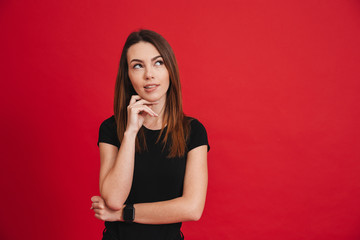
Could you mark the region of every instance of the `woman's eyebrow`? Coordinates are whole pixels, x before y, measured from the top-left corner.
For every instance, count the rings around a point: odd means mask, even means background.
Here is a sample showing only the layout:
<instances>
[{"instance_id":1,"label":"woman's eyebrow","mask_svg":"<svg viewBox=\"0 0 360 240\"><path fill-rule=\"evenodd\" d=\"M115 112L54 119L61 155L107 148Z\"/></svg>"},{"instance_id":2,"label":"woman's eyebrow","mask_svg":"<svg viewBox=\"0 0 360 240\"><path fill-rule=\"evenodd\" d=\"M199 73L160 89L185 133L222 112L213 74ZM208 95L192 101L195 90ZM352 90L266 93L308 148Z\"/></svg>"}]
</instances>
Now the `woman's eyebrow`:
<instances>
[{"instance_id":1,"label":"woman's eyebrow","mask_svg":"<svg viewBox=\"0 0 360 240\"><path fill-rule=\"evenodd\" d=\"M130 63L134 61L140 62L144 62L142 60L138 59L132 59L130 62Z\"/></svg>"},{"instance_id":2,"label":"woman's eyebrow","mask_svg":"<svg viewBox=\"0 0 360 240\"><path fill-rule=\"evenodd\" d=\"M153 61L162 56L160 55L157 56L151 59Z\"/></svg>"},{"instance_id":3,"label":"woman's eyebrow","mask_svg":"<svg viewBox=\"0 0 360 240\"><path fill-rule=\"evenodd\" d=\"M150 60L152 61L156 60L158 58L163 56L159 55L154 57ZM130 63L134 61L140 62L144 62L142 60L138 59L132 59L130 62Z\"/></svg>"}]
</instances>

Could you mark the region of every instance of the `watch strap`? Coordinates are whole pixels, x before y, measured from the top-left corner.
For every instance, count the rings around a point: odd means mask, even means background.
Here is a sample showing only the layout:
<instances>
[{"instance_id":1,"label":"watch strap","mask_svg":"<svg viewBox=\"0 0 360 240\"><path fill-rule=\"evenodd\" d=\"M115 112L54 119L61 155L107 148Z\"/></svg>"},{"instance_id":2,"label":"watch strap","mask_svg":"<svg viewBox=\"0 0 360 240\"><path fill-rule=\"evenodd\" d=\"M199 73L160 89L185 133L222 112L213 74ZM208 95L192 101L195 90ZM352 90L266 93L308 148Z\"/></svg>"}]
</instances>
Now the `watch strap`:
<instances>
[{"instance_id":1,"label":"watch strap","mask_svg":"<svg viewBox=\"0 0 360 240\"><path fill-rule=\"evenodd\" d=\"M133 222L135 217L135 209L133 205L134 204L126 204L123 210L123 220L126 222Z\"/></svg>"}]
</instances>

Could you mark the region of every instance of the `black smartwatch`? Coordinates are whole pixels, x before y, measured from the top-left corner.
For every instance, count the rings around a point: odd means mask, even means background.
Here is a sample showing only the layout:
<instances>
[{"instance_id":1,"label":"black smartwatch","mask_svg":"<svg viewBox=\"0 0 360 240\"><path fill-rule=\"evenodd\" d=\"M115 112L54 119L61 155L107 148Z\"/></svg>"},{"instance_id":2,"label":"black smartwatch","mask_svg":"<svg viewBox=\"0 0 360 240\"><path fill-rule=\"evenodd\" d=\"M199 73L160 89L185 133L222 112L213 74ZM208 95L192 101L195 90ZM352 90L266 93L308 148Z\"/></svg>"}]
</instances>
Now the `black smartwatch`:
<instances>
[{"instance_id":1,"label":"black smartwatch","mask_svg":"<svg viewBox=\"0 0 360 240\"><path fill-rule=\"evenodd\" d=\"M133 205L134 204L126 204L125 208L123 210L123 220L126 222L133 222L135 217L135 209Z\"/></svg>"}]
</instances>

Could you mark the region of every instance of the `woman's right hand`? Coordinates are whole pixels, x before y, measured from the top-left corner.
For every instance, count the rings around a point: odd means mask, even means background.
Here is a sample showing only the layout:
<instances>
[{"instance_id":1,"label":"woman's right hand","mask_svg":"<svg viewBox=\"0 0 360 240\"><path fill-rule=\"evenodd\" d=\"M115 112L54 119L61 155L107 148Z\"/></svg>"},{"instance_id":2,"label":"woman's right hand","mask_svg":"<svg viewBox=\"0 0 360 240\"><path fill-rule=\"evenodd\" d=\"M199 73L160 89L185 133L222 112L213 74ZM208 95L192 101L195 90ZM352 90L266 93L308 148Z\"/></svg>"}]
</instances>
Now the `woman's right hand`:
<instances>
[{"instance_id":1,"label":"woman's right hand","mask_svg":"<svg viewBox=\"0 0 360 240\"><path fill-rule=\"evenodd\" d=\"M157 102L150 102L141 98L139 95L132 95L130 102L127 108L128 116L127 126L126 130L129 131L133 131L137 133L143 124L145 119L145 117L147 114L151 116L156 117L159 115L153 111L148 105L151 105L159 103Z\"/></svg>"}]
</instances>

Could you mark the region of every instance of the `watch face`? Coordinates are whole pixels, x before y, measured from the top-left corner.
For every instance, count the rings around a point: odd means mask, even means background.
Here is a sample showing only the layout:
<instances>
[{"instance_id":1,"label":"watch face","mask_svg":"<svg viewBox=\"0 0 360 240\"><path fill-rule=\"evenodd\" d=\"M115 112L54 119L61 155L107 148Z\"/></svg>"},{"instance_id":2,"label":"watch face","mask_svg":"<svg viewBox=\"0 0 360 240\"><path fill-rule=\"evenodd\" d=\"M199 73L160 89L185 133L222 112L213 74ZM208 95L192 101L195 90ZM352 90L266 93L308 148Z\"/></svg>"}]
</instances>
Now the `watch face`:
<instances>
[{"instance_id":1,"label":"watch face","mask_svg":"<svg viewBox=\"0 0 360 240\"><path fill-rule=\"evenodd\" d=\"M125 221L130 222L132 222L134 220L135 210L132 206L132 208L127 208L125 207L123 211L124 211L123 213L123 217Z\"/></svg>"}]
</instances>

